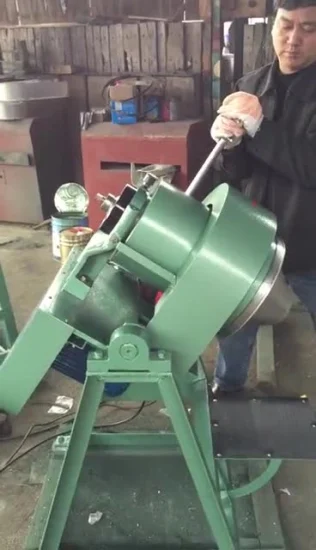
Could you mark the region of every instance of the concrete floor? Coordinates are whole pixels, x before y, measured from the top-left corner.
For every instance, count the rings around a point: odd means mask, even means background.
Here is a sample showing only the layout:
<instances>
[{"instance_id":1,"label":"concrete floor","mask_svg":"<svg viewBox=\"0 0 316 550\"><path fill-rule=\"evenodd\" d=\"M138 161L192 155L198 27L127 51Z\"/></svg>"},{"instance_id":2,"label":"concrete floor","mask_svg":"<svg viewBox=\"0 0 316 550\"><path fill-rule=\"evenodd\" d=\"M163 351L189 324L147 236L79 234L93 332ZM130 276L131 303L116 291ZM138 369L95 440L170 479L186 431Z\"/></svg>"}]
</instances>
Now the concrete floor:
<instances>
[{"instance_id":1,"label":"concrete floor","mask_svg":"<svg viewBox=\"0 0 316 550\"><path fill-rule=\"evenodd\" d=\"M51 257L50 233L46 230L35 231L28 227L0 225L0 261L5 273L19 329L23 327L33 309L47 288L58 269L58 265ZM4 550L22 550L27 531L41 488L47 466L51 441L20 460L0 475L0 547ZM316 550L316 463L285 463L275 481L275 492L280 505L281 516L289 543L289 550ZM308 394L312 400L316 402L315 336L311 322L306 314L299 313L291 316L286 324L278 329L276 345L278 379L282 389L291 393ZM50 422L54 417L47 411L55 401L57 396L62 395L74 398L74 410L78 399L80 386L55 372L50 372L41 384L26 407L14 420L14 438L24 434L32 424ZM159 429L167 429L168 421L159 411L159 405L147 409L137 422L138 427L159 425ZM4 462L11 455L20 439L0 443L0 463ZM130 413L114 409L106 409L100 413L100 420L115 421ZM46 435L31 437L25 444L23 450L46 437ZM212 369L214 349L210 348L206 355L208 369Z\"/></svg>"}]
</instances>

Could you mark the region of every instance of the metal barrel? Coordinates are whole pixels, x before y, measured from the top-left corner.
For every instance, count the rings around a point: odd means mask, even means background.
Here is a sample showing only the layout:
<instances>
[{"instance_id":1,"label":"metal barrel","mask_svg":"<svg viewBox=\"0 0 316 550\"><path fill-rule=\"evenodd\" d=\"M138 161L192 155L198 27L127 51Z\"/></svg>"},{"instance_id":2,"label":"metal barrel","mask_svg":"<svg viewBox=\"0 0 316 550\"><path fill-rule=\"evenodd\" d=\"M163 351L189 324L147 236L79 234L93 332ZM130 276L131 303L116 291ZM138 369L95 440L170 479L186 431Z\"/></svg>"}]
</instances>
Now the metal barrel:
<instances>
[{"instance_id":1,"label":"metal barrel","mask_svg":"<svg viewBox=\"0 0 316 550\"><path fill-rule=\"evenodd\" d=\"M53 257L57 260L61 260L60 243L60 233L65 230L74 227L88 227L88 217L86 213L74 212L57 212L51 216L52 236L52 247Z\"/></svg>"},{"instance_id":2,"label":"metal barrel","mask_svg":"<svg viewBox=\"0 0 316 550\"><path fill-rule=\"evenodd\" d=\"M93 234L93 230L88 227L83 227L77 226L69 229L63 230L60 234L60 247L61 263L65 264L71 251L75 246L79 246L84 248L90 240Z\"/></svg>"}]
</instances>

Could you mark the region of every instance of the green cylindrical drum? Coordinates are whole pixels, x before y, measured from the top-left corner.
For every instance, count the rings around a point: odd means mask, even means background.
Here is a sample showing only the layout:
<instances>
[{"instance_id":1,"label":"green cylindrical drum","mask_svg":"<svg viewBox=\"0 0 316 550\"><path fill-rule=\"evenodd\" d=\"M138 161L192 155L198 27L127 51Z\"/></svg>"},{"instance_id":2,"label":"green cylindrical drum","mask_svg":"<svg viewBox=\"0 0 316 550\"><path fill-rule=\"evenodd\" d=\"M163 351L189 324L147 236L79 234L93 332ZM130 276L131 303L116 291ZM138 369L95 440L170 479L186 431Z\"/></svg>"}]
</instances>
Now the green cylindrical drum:
<instances>
[{"instance_id":1,"label":"green cylindrical drum","mask_svg":"<svg viewBox=\"0 0 316 550\"><path fill-rule=\"evenodd\" d=\"M65 230L74 227L88 227L88 217L86 213L74 212L57 212L51 217L52 233L52 247L53 255L56 260L61 260L60 243L60 233Z\"/></svg>"}]
</instances>

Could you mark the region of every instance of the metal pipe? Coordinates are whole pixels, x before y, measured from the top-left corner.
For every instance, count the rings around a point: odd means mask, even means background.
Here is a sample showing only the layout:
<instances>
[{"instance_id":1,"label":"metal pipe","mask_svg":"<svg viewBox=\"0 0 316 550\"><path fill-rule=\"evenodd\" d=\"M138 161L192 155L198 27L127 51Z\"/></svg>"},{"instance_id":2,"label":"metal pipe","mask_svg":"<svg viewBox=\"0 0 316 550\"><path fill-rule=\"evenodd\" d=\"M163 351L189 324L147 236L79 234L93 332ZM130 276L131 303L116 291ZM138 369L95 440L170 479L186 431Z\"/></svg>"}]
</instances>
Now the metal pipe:
<instances>
[{"instance_id":1,"label":"metal pipe","mask_svg":"<svg viewBox=\"0 0 316 550\"><path fill-rule=\"evenodd\" d=\"M186 195L190 196L194 194L200 184L207 173L209 169L217 158L224 148L226 144L227 140L225 139L221 139L214 148L198 172L185 192Z\"/></svg>"}]
</instances>

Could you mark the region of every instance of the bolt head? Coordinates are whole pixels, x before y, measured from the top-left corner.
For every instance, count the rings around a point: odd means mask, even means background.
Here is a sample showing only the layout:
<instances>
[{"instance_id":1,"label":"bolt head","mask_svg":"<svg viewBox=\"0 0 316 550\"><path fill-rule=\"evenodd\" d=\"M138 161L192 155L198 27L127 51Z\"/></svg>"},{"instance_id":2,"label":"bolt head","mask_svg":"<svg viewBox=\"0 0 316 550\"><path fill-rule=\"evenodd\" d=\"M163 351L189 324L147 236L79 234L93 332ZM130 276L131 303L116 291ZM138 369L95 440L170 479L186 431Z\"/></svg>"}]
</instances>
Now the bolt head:
<instances>
[{"instance_id":1,"label":"bolt head","mask_svg":"<svg viewBox=\"0 0 316 550\"><path fill-rule=\"evenodd\" d=\"M120 354L123 359L128 360L130 361L135 359L139 354L139 351L136 345L130 343L126 343L121 346L120 350Z\"/></svg>"}]
</instances>

